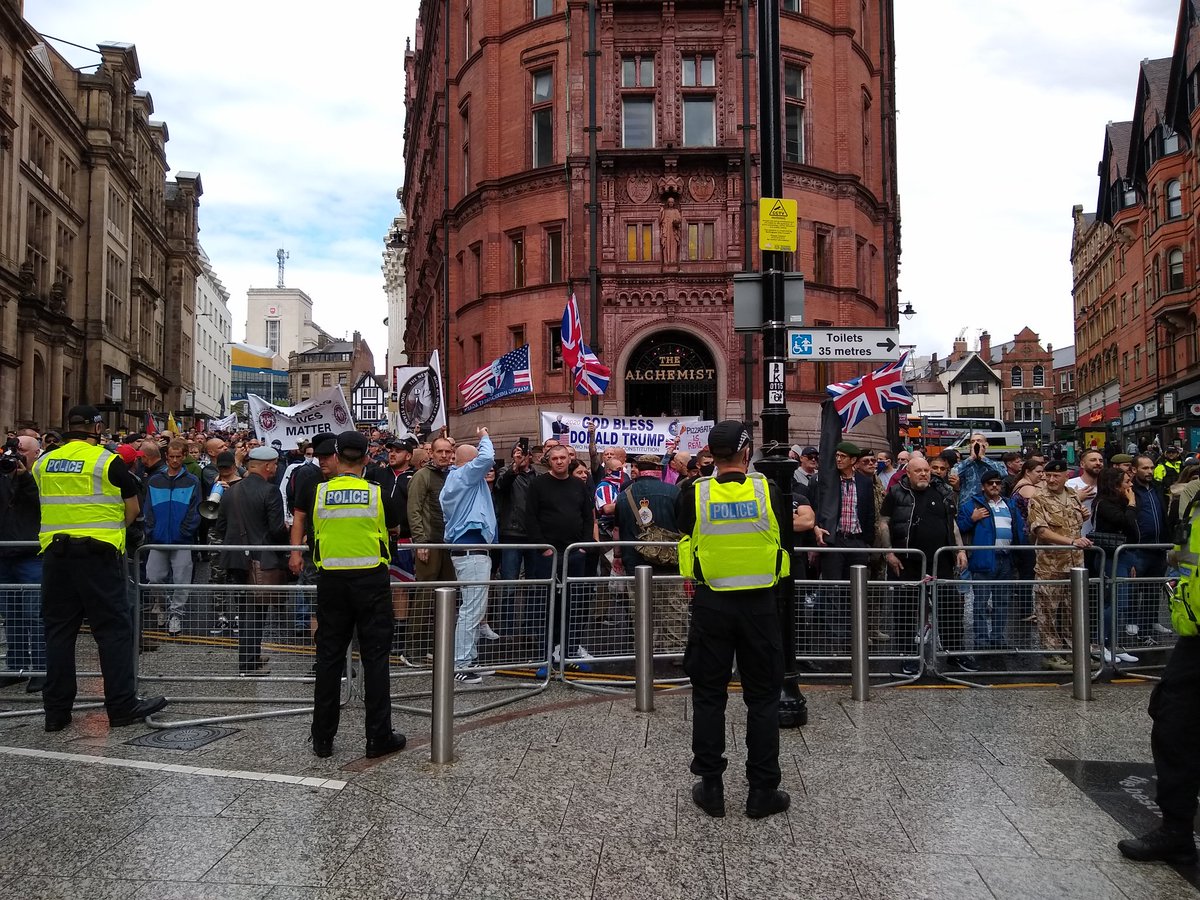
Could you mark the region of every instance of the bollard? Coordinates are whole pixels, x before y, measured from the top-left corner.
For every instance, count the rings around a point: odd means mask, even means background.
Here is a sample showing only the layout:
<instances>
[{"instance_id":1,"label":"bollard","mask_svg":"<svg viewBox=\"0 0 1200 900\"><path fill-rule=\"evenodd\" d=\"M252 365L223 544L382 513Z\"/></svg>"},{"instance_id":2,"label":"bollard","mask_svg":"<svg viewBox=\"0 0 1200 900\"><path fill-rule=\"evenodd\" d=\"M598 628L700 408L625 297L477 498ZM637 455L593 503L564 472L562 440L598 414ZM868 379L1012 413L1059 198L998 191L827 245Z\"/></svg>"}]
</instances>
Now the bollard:
<instances>
[{"instance_id":1,"label":"bollard","mask_svg":"<svg viewBox=\"0 0 1200 900\"><path fill-rule=\"evenodd\" d=\"M870 691L868 645L867 629L868 625L867 583L868 569L863 565L855 565L850 567L851 613L851 656L852 700L859 701L870 700Z\"/></svg>"},{"instance_id":2,"label":"bollard","mask_svg":"<svg viewBox=\"0 0 1200 900\"><path fill-rule=\"evenodd\" d=\"M1073 697L1077 700L1092 700L1092 686L1090 668L1090 639L1088 594L1089 572L1085 567L1073 567L1070 572L1070 588L1072 616Z\"/></svg>"},{"instance_id":3,"label":"bollard","mask_svg":"<svg viewBox=\"0 0 1200 900\"><path fill-rule=\"evenodd\" d=\"M653 568L648 565L638 565L634 571L634 635L635 657L635 710L641 712L654 711L653 600Z\"/></svg>"},{"instance_id":4,"label":"bollard","mask_svg":"<svg viewBox=\"0 0 1200 900\"><path fill-rule=\"evenodd\" d=\"M431 737L431 762L438 764L451 763L454 757L454 635L456 624L456 589L451 587L440 587L435 589L434 621L434 647Z\"/></svg>"}]
</instances>

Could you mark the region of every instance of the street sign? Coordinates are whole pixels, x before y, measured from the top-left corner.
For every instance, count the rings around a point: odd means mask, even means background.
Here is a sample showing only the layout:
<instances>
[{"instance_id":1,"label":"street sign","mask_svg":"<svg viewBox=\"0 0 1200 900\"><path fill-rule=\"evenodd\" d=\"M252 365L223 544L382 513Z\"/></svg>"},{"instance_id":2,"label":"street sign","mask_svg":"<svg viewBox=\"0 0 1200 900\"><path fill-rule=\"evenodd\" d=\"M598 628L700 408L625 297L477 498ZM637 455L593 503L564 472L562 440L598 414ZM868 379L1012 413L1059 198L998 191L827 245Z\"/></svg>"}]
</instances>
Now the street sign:
<instances>
[{"instance_id":1,"label":"street sign","mask_svg":"<svg viewBox=\"0 0 1200 900\"><path fill-rule=\"evenodd\" d=\"M759 202L759 249L765 251L795 252L797 249L798 205L796 200L777 198L761 198Z\"/></svg>"},{"instance_id":2,"label":"street sign","mask_svg":"<svg viewBox=\"0 0 1200 900\"><path fill-rule=\"evenodd\" d=\"M770 362L769 367L769 376L768 405L783 405L785 401L784 368L784 364L779 362Z\"/></svg>"},{"instance_id":3,"label":"street sign","mask_svg":"<svg viewBox=\"0 0 1200 900\"><path fill-rule=\"evenodd\" d=\"M891 361L900 358L898 329L875 329L871 328L851 329L814 328L810 329L788 329L788 359L796 361Z\"/></svg>"},{"instance_id":4,"label":"street sign","mask_svg":"<svg viewBox=\"0 0 1200 900\"><path fill-rule=\"evenodd\" d=\"M762 293L762 273L758 272L734 273L734 331L759 333L763 326ZM804 326L804 311L805 291L804 276L800 273L784 273L784 323L792 328Z\"/></svg>"}]
</instances>

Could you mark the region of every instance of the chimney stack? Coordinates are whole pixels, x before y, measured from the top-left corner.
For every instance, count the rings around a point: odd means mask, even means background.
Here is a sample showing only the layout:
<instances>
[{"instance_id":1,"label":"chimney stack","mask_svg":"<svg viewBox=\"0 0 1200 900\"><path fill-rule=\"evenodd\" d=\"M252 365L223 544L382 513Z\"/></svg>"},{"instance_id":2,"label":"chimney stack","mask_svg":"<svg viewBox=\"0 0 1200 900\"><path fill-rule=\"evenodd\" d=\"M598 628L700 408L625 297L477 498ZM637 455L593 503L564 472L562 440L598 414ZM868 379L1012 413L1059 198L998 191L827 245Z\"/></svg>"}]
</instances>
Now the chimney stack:
<instances>
[{"instance_id":1,"label":"chimney stack","mask_svg":"<svg viewBox=\"0 0 1200 900\"><path fill-rule=\"evenodd\" d=\"M964 359L967 353L967 344L965 338L959 337L954 340L951 353L949 359L950 363L956 363Z\"/></svg>"},{"instance_id":2,"label":"chimney stack","mask_svg":"<svg viewBox=\"0 0 1200 900\"><path fill-rule=\"evenodd\" d=\"M991 364L990 333L985 330L980 334L979 339L980 348L979 352L985 363Z\"/></svg>"},{"instance_id":3,"label":"chimney stack","mask_svg":"<svg viewBox=\"0 0 1200 900\"><path fill-rule=\"evenodd\" d=\"M931 376L936 377L939 373L938 353L934 352L931 353L930 368L930 372Z\"/></svg>"}]
</instances>

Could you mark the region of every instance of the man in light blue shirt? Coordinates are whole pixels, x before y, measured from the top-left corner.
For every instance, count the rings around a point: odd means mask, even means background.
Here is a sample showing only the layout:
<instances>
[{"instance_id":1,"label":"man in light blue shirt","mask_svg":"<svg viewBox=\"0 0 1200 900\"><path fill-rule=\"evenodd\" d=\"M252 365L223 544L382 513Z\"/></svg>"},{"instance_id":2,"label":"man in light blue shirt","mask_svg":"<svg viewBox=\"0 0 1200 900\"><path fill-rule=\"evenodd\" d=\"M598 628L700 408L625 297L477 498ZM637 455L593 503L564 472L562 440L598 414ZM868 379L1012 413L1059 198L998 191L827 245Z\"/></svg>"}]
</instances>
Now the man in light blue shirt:
<instances>
[{"instance_id":1,"label":"man in light blue shirt","mask_svg":"<svg viewBox=\"0 0 1200 900\"><path fill-rule=\"evenodd\" d=\"M998 472L1003 479L1008 474L1006 466L1001 462L987 458L986 454L989 446L987 439L982 433L973 433L965 450L968 455L956 465L954 471L959 479L958 491L961 498L971 498L982 492L982 477L989 472Z\"/></svg>"},{"instance_id":2,"label":"man in light blue shirt","mask_svg":"<svg viewBox=\"0 0 1200 900\"><path fill-rule=\"evenodd\" d=\"M494 544L497 538L497 523L490 488L484 478L494 465L494 449L485 426L476 430L480 438L478 448L463 444L455 449L455 462L439 495L445 523L444 536L447 544L474 545ZM452 550L450 555L460 586L462 601L459 609L455 637L455 681L465 684L480 684L483 675L477 671L467 671L476 665L479 627L486 613L491 562L488 550L476 546L472 549Z\"/></svg>"}]
</instances>

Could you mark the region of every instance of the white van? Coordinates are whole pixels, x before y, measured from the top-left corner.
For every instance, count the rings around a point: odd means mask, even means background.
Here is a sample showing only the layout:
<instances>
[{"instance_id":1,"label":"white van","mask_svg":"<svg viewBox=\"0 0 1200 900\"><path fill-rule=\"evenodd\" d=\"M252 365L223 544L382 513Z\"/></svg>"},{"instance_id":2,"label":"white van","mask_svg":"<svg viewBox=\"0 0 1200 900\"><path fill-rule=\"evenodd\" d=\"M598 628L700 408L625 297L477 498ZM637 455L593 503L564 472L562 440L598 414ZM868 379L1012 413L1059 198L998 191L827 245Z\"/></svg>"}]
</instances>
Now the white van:
<instances>
[{"instance_id":1,"label":"white van","mask_svg":"<svg viewBox=\"0 0 1200 900\"><path fill-rule=\"evenodd\" d=\"M989 458L998 459L1004 454L1010 452L1021 452L1023 445L1023 438L1019 431L1012 430L1000 432L982 431L974 432L984 435L989 444L987 454ZM971 455L971 435L967 433L949 448L955 450L964 458Z\"/></svg>"}]
</instances>

